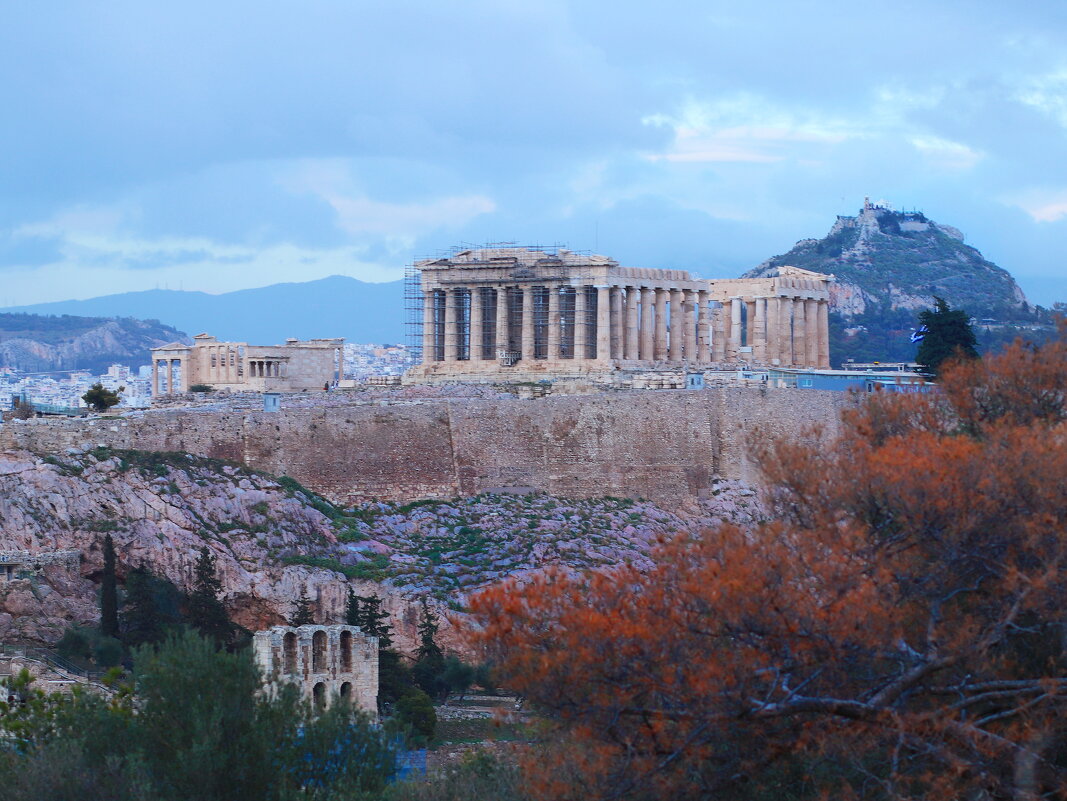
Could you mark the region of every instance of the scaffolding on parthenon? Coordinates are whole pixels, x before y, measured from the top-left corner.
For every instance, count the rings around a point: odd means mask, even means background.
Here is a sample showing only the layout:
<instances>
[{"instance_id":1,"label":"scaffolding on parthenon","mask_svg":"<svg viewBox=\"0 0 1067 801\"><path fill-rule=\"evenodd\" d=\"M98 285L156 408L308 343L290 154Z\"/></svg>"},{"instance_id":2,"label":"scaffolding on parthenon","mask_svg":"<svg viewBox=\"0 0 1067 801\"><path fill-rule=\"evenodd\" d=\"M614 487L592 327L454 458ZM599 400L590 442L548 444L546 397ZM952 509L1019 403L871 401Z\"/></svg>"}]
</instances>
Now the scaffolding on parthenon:
<instances>
[{"instance_id":1,"label":"scaffolding on parthenon","mask_svg":"<svg viewBox=\"0 0 1067 801\"><path fill-rule=\"evenodd\" d=\"M568 250L562 246L518 245L511 243L491 243L478 247L463 245L424 259L417 259L406 268L404 290L407 343L413 365L424 361L424 349L431 341L435 350L432 360L444 360L446 318L454 316L456 361L493 360L510 367L523 353L523 321L526 313L533 314L532 352L526 358L543 359L548 357L550 343L558 342L561 358L575 358L575 349L582 348L588 358L596 356L597 290L589 285L588 266L595 257L591 252ZM445 293L435 290L432 303L427 306L421 267L429 262L451 260L464 256L463 266L470 268L482 266L498 269L512 265L508 286L493 287L500 281L486 280L481 287L458 289L454 294L452 310L447 307ZM560 274L546 281L543 271L536 277L525 270L534 264L541 268L559 263ZM507 320L506 336L498 336L497 327L500 320ZM529 295L520 290L524 282L532 284ZM553 321L549 311L554 306L558 311L558 321ZM427 324L434 327L433 337L424 336ZM550 299L550 292L558 293L553 304ZM529 310L524 307L527 296L531 301ZM505 310L498 309L501 303L506 304Z\"/></svg>"}]
</instances>

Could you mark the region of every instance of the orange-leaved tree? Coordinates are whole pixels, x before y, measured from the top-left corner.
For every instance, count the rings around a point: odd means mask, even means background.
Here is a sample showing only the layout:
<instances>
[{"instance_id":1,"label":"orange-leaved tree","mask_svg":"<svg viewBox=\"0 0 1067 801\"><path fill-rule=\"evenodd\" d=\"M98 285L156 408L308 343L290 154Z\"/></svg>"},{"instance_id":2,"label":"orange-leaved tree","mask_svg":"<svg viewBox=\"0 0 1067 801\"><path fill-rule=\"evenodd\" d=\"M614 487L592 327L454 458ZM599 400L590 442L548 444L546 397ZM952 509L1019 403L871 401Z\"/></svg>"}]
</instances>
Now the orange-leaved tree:
<instances>
[{"instance_id":1,"label":"orange-leaved tree","mask_svg":"<svg viewBox=\"0 0 1067 801\"><path fill-rule=\"evenodd\" d=\"M746 530L730 526L666 544L649 571L626 566L578 577L557 573L492 588L473 600L472 642L497 664L499 678L559 726L553 757L532 759L527 767L532 793L543 798L1034 798L1067 796L1067 328L1059 339L1039 349L1018 343L998 356L947 368L933 394L871 396L845 413L838 438L822 447L784 439L761 448L770 520Z\"/></svg>"}]
</instances>

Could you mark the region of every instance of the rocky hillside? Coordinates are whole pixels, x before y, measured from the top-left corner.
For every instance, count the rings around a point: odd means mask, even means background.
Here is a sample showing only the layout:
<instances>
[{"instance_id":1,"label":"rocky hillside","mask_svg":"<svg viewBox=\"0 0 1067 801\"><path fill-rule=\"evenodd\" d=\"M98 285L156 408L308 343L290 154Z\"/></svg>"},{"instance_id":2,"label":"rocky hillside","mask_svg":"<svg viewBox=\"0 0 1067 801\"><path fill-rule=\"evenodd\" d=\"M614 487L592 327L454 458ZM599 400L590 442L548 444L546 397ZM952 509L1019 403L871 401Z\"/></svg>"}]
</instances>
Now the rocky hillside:
<instances>
[{"instance_id":1,"label":"rocky hillside","mask_svg":"<svg viewBox=\"0 0 1067 801\"><path fill-rule=\"evenodd\" d=\"M423 598L460 612L469 592L506 576L526 574L552 564L578 569L629 562L647 563L654 543L681 530L698 531L723 519L744 522L759 514L753 493L738 485L722 485L718 494L686 517L640 502L613 499L570 501L544 496L486 496L448 502L418 502L401 506L373 504L342 511L287 478L277 479L222 462L179 454L113 450L101 447L46 457L19 450L0 454L0 551L24 550L36 553L75 550L82 554L80 569L51 564L37 579L0 583L0 640L54 643L69 623L96 623L103 534L113 534L121 579L131 567L144 564L182 588L188 588L199 549L206 544L215 556L228 608L234 620L254 630L288 619L301 593L314 601L319 621L341 621L348 587L383 597L404 648L413 646L418 608Z\"/></svg>"},{"instance_id":2,"label":"rocky hillside","mask_svg":"<svg viewBox=\"0 0 1067 801\"><path fill-rule=\"evenodd\" d=\"M184 333L158 322L127 318L108 319L104 318L0 313L0 365L28 372L83 369L99 374L115 363L135 365L150 363L150 348L176 341L190 341Z\"/></svg>"},{"instance_id":3,"label":"rocky hillside","mask_svg":"<svg viewBox=\"0 0 1067 801\"><path fill-rule=\"evenodd\" d=\"M987 348L1046 322L1044 313L1030 305L1012 276L964 242L964 235L955 228L935 222L918 212L901 212L867 203L856 217L839 217L825 238L800 240L789 252L772 257L744 275L750 277L774 275L780 266L789 265L837 276L831 292L831 348L834 365L852 356L858 360L911 360L916 347L909 341L918 311L932 307L934 295L942 297L952 306L966 309L983 327L980 338Z\"/></svg>"}]
</instances>

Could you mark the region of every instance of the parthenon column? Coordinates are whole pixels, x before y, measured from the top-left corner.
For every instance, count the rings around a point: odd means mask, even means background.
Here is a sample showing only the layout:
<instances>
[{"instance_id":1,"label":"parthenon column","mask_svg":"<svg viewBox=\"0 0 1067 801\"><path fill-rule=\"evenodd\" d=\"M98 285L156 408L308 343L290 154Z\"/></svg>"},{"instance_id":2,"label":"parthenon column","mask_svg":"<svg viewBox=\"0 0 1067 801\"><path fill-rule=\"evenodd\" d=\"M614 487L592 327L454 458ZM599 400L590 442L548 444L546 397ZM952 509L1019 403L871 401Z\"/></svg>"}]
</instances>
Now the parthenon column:
<instances>
[{"instance_id":1,"label":"parthenon column","mask_svg":"<svg viewBox=\"0 0 1067 801\"><path fill-rule=\"evenodd\" d=\"M159 382L159 361L157 358L153 358L152 385L152 394L157 395L161 394Z\"/></svg>"},{"instance_id":2,"label":"parthenon column","mask_svg":"<svg viewBox=\"0 0 1067 801\"><path fill-rule=\"evenodd\" d=\"M685 327L684 332L684 358L691 364L697 363L698 359L697 312L697 293L692 290L684 290L684 307L683 311Z\"/></svg>"},{"instance_id":3,"label":"parthenon column","mask_svg":"<svg viewBox=\"0 0 1067 801\"><path fill-rule=\"evenodd\" d=\"M697 294L698 298L696 313L696 318L698 334L698 361L702 364L708 363L711 359L711 318L708 306L708 298L709 294L707 290L699 290Z\"/></svg>"},{"instance_id":4,"label":"parthenon column","mask_svg":"<svg viewBox=\"0 0 1067 801\"><path fill-rule=\"evenodd\" d=\"M727 359L731 361L738 361L742 339L742 306L743 300L739 297L730 298L730 327L727 348Z\"/></svg>"},{"instance_id":5,"label":"parthenon column","mask_svg":"<svg viewBox=\"0 0 1067 801\"><path fill-rule=\"evenodd\" d=\"M496 291L496 342L497 358L509 350L508 293L506 286L500 285Z\"/></svg>"},{"instance_id":6,"label":"parthenon column","mask_svg":"<svg viewBox=\"0 0 1067 801\"><path fill-rule=\"evenodd\" d=\"M641 317L640 324L639 359L643 361L651 361L654 357L654 321L655 317L654 302L654 290L643 286L640 290L640 313Z\"/></svg>"},{"instance_id":7,"label":"parthenon column","mask_svg":"<svg viewBox=\"0 0 1067 801\"><path fill-rule=\"evenodd\" d=\"M807 346L806 342L807 328L805 318L805 301L801 299L794 300L794 329L793 352L793 364L796 366L807 366L806 357Z\"/></svg>"},{"instance_id":8,"label":"parthenon column","mask_svg":"<svg viewBox=\"0 0 1067 801\"><path fill-rule=\"evenodd\" d=\"M548 289L548 313L547 354L547 360L558 360L560 356L560 330L561 326L560 303L560 294L559 287L551 285Z\"/></svg>"},{"instance_id":9,"label":"parthenon column","mask_svg":"<svg viewBox=\"0 0 1067 801\"><path fill-rule=\"evenodd\" d=\"M781 357L783 333L782 322L783 314L781 297L777 296L768 299L768 335L767 360L770 365L784 366Z\"/></svg>"},{"instance_id":10,"label":"parthenon column","mask_svg":"<svg viewBox=\"0 0 1067 801\"><path fill-rule=\"evenodd\" d=\"M667 289L657 288L653 290L655 294L655 330L653 348L653 358L658 361L665 360L667 356Z\"/></svg>"},{"instance_id":11,"label":"parthenon column","mask_svg":"<svg viewBox=\"0 0 1067 801\"><path fill-rule=\"evenodd\" d=\"M626 297L626 311L624 359L631 360L638 360L639 308L640 290L635 287L625 287Z\"/></svg>"},{"instance_id":12,"label":"parthenon column","mask_svg":"<svg viewBox=\"0 0 1067 801\"><path fill-rule=\"evenodd\" d=\"M745 311L744 328L745 334L743 344L747 346L751 349L754 347L754 332L755 304L755 300L746 300L744 303Z\"/></svg>"},{"instance_id":13,"label":"parthenon column","mask_svg":"<svg viewBox=\"0 0 1067 801\"><path fill-rule=\"evenodd\" d=\"M521 357L522 361L533 360L535 356L534 347L535 336L534 338L533 288L530 284L521 288L522 296L521 339Z\"/></svg>"},{"instance_id":14,"label":"parthenon column","mask_svg":"<svg viewBox=\"0 0 1067 801\"><path fill-rule=\"evenodd\" d=\"M767 319L767 298L755 298L753 318L750 322L750 330L754 335L751 340L753 347L753 359L762 363L766 363L767 339L766 323Z\"/></svg>"},{"instance_id":15,"label":"parthenon column","mask_svg":"<svg viewBox=\"0 0 1067 801\"><path fill-rule=\"evenodd\" d=\"M587 359L587 353L588 316L587 301L588 297L585 286L577 286L575 290L575 314L574 337L574 359Z\"/></svg>"},{"instance_id":16,"label":"parthenon column","mask_svg":"<svg viewBox=\"0 0 1067 801\"><path fill-rule=\"evenodd\" d=\"M806 343L806 365L815 368L819 366L819 341L818 318L818 300L810 299L804 302L806 309L805 314L807 334Z\"/></svg>"},{"instance_id":17,"label":"parthenon column","mask_svg":"<svg viewBox=\"0 0 1067 801\"><path fill-rule=\"evenodd\" d=\"M669 290L670 314L670 324L668 354L669 361L679 362L683 359L684 333L684 315L682 311L681 293L679 289L673 288Z\"/></svg>"},{"instance_id":18,"label":"parthenon column","mask_svg":"<svg viewBox=\"0 0 1067 801\"><path fill-rule=\"evenodd\" d=\"M600 360L610 360L611 326L611 315L610 288L606 286L597 287L596 340L596 358Z\"/></svg>"},{"instance_id":19,"label":"parthenon column","mask_svg":"<svg viewBox=\"0 0 1067 801\"><path fill-rule=\"evenodd\" d=\"M612 286L609 291L610 301L610 328L611 334L609 356L614 359L623 359L624 325L622 288L618 286Z\"/></svg>"},{"instance_id":20,"label":"parthenon column","mask_svg":"<svg viewBox=\"0 0 1067 801\"><path fill-rule=\"evenodd\" d=\"M828 328L828 317L829 305L828 301L823 300L818 302L818 312L817 316L818 322L818 366L823 369L830 369L829 333Z\"/></svg>"},{"instance_id":21,"label":"parthenon column","mask_svg":"<svg viewBox=\"0 0 1067 801\"><path fill-rule=\"evenodd\" d=\"M471 361L480 361L484 358L483 337L483 306L482 287L475 286L470 289L469 341L470 342L468 357Z\"/></svg>"},{"instance_id":22,"label":"parthenon column","mask_svg":"<svg viewBox=\"0 0 1067 801\"><path fill-rule=\"evenodd\" d=\"M455 289L444 289L445 297L444 358L446 362L457 361L457 334L456 293Z\"/></svg>"},{"instance_id":23,"label":"parthenon column","mask_svg":"<svg viewBox=\"0 0 1067 801\"><path fill-rule=\"evenodd\" d=\"M720 304L712 312L712 359L716 362L724 362L726 359L726 319L727 309L725 305Z\"/></svg>"},{"instance_id":24,"label":"parthenon column","mask_svg":"<svg viewBox=\"0 0 1067 801\"><path fill-rule=\"evenodd\" d=\"M792 326L792 309L793 303L792 298L784 297L779 297L779 312L780 312L778 329L779 339L779 350L780 366L787 367L792 366L792 341L793 337Z\"/></svg>"}]
</instances>

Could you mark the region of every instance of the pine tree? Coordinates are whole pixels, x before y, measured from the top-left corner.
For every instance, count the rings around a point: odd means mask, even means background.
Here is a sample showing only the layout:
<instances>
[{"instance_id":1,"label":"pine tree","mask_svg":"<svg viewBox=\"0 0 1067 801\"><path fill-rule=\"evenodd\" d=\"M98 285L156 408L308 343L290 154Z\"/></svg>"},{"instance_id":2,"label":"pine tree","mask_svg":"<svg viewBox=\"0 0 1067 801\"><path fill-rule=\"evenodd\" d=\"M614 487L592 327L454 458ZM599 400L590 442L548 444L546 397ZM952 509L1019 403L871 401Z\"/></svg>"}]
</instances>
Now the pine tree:
<instances>
[{"instance_id":1,"label":"pine tree","mask_svg":"<svg viewBox=\"0 0 1067 801\"><path fill-rule=\"evenodd\" d=\"M388 622L389 614L381 609L381 599L374 595L366 596L356 595L349 586L346 610L346 621L348 625L358 626L363 633L369 636L373 636L379 638L379 650L391 647L392 642L391 637L392 627Z\"/></svg>"},{"instance_id":2,"label":"pine tree","mask_svg":"<svg viewBox=\"0 0 1067 801\"><path fill-rule=\"evenodd\" d=\"M915 360L925 368L924 372L934 376L939 372L942 364L951 357L970 359L978 358L976 347L977 341L967 313L959 309L953 310L941 297L935 297L935 307L933 311L925 310L919 314L921 339Z\"/></svg>"},{"instance_id":3,"label":"pine tree","mask_svg":"<svg viewBox=\"0 0 1067 801\"><path fill-rule=\"evenodd\" d=\"M116 576L116 563L113 539L110 533L104 537L103 550L103 569L100 600L101 616L100 630L102 635L106 637L116 637L119 631L118 620L118 608Z\"/></svg>"},{"instance_id":4,"label":"pine tree","mask_svg":"<svg viewBox=\"0 0 1067 801\"><path fill-rule=\"evenodd\" d=\"M126 598L123 613L123 640L130 646L161 642L164 632L163 621L157 606L154 577L150 570L140 565L129 572L126 583Z\"/></svg>"},{"instance_id":5,"label":"pine tree","mask_svg":"<svg viewBox=\"0 0 1067 801\"><path fill-rule=\"evenodd\" d=\"M314 624L314 614L311 602L306 595L306 592L302 591L300 596L297 601L293 615L290 621L291 626L298 626Z\"/></svg>"},{"instance_id":6,"label":"pine tree","mask_svg":"<svg viewBox=\"0 0 1067 801\"><path fill-rule=\"evenodd\" d=\"M356 595L351 587L348 587L347 592L345 623L346 625L362 627L362 596Z\"/></svg>"},{"instance_id":7,"label":"pine tree","mask_svg":"<svg viewBox=\"0 0 1067 801\"><path fill-rule=\"evenodd\" d=\"M229 620L225 607L219 597L222 589L220 580L217 575L215 561L208 548L203 546L196 564L192 591L187 600L187 622L204 636L212 640L220 647L228 643L232 636L234 627Z\"/></svg>"}]
</instances>

